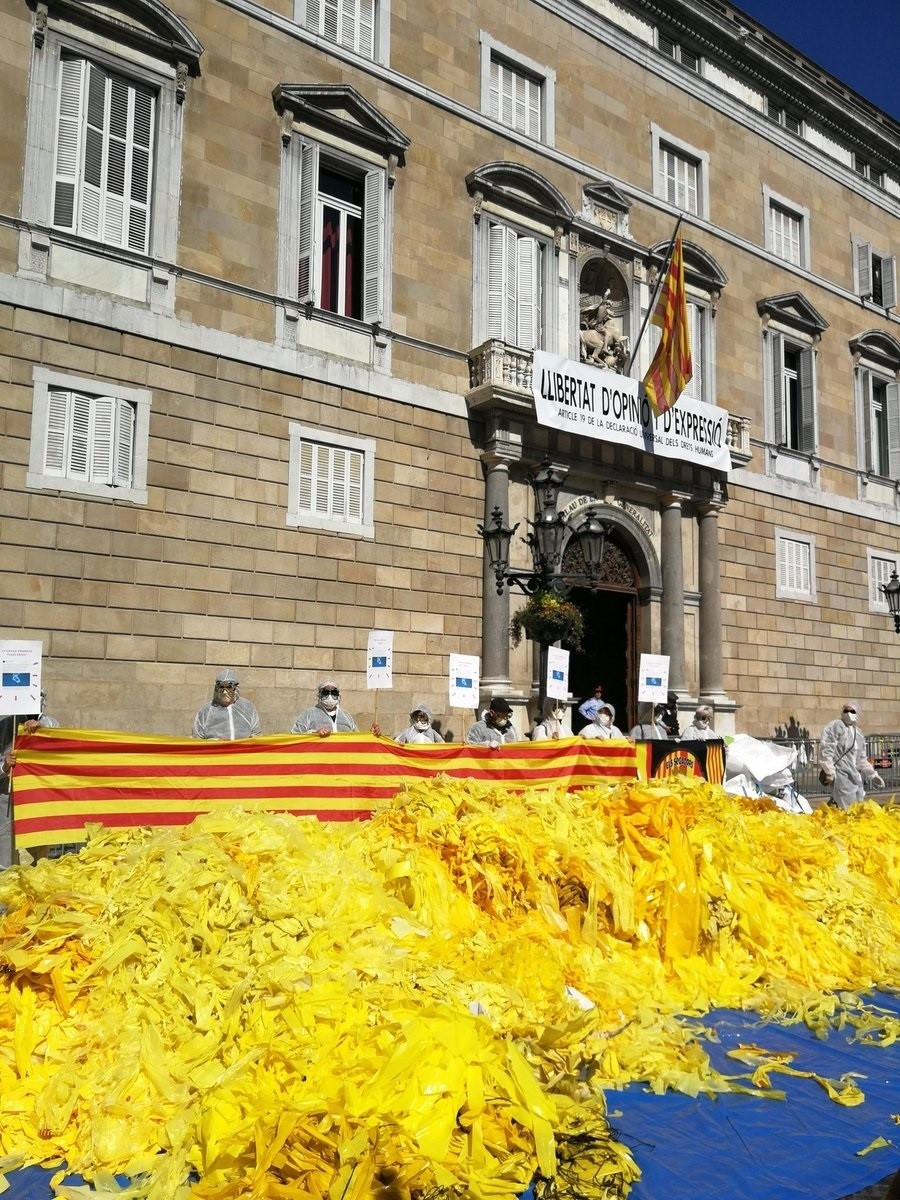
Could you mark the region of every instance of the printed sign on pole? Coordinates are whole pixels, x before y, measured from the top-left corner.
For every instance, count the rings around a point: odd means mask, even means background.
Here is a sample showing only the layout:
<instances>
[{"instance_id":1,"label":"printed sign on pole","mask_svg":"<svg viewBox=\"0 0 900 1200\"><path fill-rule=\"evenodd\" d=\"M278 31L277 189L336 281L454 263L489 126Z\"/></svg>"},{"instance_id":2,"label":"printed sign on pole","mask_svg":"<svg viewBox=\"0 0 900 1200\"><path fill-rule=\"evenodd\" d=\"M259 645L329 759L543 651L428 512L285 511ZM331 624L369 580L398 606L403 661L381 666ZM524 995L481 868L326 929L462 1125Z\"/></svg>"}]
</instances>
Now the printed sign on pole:
<instances>
[{"instance_id":1,"label":"printed sign on pole","mask_svg":"<svg viewBox=\"0 0 900 1200\"><path fill-rule=\"evenodd\" d=\"M570 651L558 647L550 646L547 651L547 680L546 693L548 697L563 700L567 700L569 692L569 669Z\"/></svg>"},{"instance_id":2,"label":"printed sign on pole","mask_svg":"<svg viewBox=\"0 0 900 1200\"><path fill-rule=\"evenodd\" d=\"M367 657L367 689L392 689L392 657L393 631L373 630L368 634Z\"/></svg>"},{"instance_id":3,"label":"printed sign on pole","mask_svg":"<svg viewBox=\"0 0 900 1200\"><path fill-rule=\"evenodd\" d=\"M638 702L665 702L667 698L669 669L669 656L662 655L642 654L640 658L638 689Z\"/></svg>"},{"instance_id":4,"label":"printed sign on pole","mask_svg":"<svg viewBox=\"0 0 900 1200\"><path fill-rule=\"evenodd\" d=\"M2 641L0 645L0 716L14 714L40 714L42 641Z\"/></svg>"},{"instance_id":5,"label":"printed sign on pole","mask_svg":"<svg viewBox=\"0 0 900 1200\"><path fill-rule=\"evenodd\" d=\"M480 658L475 656L452 653L449 656L449 703L451 707L474 709L478 706L480 683Z\"/></svg>"}]
</instances>

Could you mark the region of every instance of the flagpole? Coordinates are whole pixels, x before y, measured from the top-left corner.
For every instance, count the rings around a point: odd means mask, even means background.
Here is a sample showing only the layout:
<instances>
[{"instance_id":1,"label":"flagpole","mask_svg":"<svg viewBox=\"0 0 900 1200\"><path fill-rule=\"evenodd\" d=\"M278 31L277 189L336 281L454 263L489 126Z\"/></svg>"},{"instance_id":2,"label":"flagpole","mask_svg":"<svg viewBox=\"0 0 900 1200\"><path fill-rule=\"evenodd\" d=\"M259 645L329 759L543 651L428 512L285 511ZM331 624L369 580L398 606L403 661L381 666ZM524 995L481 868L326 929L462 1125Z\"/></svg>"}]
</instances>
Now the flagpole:
<instances>
[{"instance_id":1,"label":"flagpole","mask_svg":"<svg viewBox=\"0 0 900 1200\"><path fill-rule=\"evenodd\" d=\"M676 240L685 214L680 213L661 268L658 274L653 295L644 316L642 324L636 341L633 346L630 358L625 371L626 375L630 373L649 321L654 311L658 297L669 267L674 250Z\"/></svg>"}]
</instances>

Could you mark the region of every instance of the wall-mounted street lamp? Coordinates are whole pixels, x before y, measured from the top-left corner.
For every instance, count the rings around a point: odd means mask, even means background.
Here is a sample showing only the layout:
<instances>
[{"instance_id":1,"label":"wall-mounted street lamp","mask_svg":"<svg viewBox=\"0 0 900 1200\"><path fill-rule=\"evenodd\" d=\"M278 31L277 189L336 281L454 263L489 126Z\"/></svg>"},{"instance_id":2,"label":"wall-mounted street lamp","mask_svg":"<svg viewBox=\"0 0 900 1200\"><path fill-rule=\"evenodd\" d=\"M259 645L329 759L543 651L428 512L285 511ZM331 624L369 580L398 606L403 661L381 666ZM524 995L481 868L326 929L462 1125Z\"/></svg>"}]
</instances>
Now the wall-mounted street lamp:
<instances>
[{"instance_id":1,"label":"wall-mounted street lamp","mask_svg":"<svg viewBox=\"0 0 900 1200\"><path fill-rule=\"evenodd\" d=\"M497 595L515 588L535 599L550 593L562 600L575 586L597 589L610 525L591 514L572 535L578 540L585 564L584 574L562 571L563 548L570 530L567 520L558 510L558 496L567 471L545 461L528 478L535 496L535 517L524 540L531 551L532 563L530 570L510 567L510 545L518 526L509 527L501 508L494 506L488 526L478 526L478 531L484 539L488 563L495 576ZM560 629L560 620L572 620L563 616L563 607L573 608L569 605L550 605L551 616L543 609L527 631L540 647L539 707L543 706L547 684L548 644L566 636Z\"/></svg>"},{"instance_id":2,"label":"wall-mounted street lamp","mask_svg":"<svg viewBox=\"0 0 900 1200\"><path fill-rule=\"evenodd\" d=\"M895 633L900 633L900 578L895 567L888 583L880 586L888 605L889 611L894 621Z\"/></svg>"},{"instance_id":3,"label":"wall-mounted street lamp","mask_svg":"<svg viewBox=\"0 0 900 1200\"><path fill-rule=\"evenodd\" d=\"M563 594L578 586L597 588L609 526L591 514L576 532L586 566L586 574L564 573L561 569L563 545L569 528L566 519L557 511L558 497L566 472L545 460L540 467L527 478L535 495L535 520L527 522L531 528L524 540L531 550L532 569L516 569L509 566L511 540L520 524L509 527L500 508L496 506L492 509L490 525L477 527L485 542L489 566L494 573L498 595L502 595L504 588L517 588L528 595L548 590Z\"/></svg>"}]
</instances>

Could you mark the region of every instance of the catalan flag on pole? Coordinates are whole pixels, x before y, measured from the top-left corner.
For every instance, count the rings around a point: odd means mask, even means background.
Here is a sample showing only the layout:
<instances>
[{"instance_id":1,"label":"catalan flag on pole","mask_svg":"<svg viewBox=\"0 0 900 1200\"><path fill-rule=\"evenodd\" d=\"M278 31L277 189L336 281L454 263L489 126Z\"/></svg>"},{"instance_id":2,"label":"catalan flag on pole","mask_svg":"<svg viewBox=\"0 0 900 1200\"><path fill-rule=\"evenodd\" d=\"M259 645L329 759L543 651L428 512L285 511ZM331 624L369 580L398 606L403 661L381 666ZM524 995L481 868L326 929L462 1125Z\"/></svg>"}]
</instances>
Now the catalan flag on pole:
<instances>
[{"instance_id":1,"label":"catalan flag on pole","mask_svg":"<svg viewBox=\"0 0 900 1200\"><path fill-rule=\"evenodd\" d=\"M650 404L656 417L673 407L692 376L693 370L684 279L684 271L681 237L676 237L668 268L651 321L662 329L661 338L652 362L643 382Z\"/></svg>"}]
</instances>

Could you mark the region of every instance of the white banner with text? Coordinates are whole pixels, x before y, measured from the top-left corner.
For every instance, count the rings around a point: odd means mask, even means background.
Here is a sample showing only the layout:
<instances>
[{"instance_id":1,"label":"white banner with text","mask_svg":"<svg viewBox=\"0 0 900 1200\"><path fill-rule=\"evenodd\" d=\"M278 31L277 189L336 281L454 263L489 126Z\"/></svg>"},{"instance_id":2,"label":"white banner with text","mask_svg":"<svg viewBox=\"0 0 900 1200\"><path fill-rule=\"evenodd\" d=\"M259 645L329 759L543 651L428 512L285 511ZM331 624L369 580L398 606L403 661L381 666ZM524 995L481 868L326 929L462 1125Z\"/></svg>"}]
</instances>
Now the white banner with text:
<instances>
[{"instance_id":1,"label":"white banner with text","mask_svg":"<svg viewBox=\"0 0 900 1200\"><path fill-rule=\"evenodd\" d=\"M655 420L646 397L641 395L639 380L539 351L534 351L532 387L538 424L560 430L627 446L653 454L706 466L715 470L730 471L731 461L727 440L728 413L724 409L683 397L669 410Z\"/></svg>"}]
</instances>

